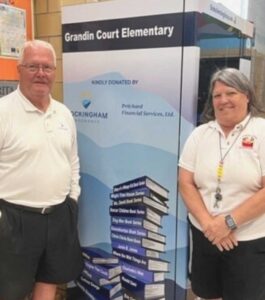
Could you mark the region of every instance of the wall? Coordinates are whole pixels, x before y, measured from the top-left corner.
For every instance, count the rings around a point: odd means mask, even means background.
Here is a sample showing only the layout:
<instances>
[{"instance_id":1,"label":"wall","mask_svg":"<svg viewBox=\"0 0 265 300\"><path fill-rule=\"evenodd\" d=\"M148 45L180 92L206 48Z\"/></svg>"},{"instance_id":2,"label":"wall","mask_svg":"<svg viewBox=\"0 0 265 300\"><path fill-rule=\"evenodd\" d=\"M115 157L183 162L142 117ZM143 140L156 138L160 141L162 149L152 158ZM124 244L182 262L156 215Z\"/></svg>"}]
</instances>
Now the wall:
<instances>
[{"instance_id":1,"label":"wall","mask_svg":"<svg viewBox=\"0 0 265 300\"><path fill-rule=\"evenodd\" d=\"M94 2L101 2L96 0L34 0L34 11L35 33L35 38L45 40L51 43L54 47L56 52L57 58L57 71L56 80L52 92L54 98L62 102L63 102L63 88L62 81L63 83L62 72L62 54L61 31L61 6L72 5Z\"/></svg>"},{"instance_id":2,"label":"wall","mask_svg":"<svg viewBox=\"0 0 265 300\"><path fill-rule=\"evenodd\" d=\"M57 74L55 83L53 89L52 93L54 97L60 101L63 101L62 88L62 62L61 39L61 0L34 0L34 12L35 34L35 38L45 40L51 43L54 47L56 52L57 58Z\"/></svg>"}]
</instances>

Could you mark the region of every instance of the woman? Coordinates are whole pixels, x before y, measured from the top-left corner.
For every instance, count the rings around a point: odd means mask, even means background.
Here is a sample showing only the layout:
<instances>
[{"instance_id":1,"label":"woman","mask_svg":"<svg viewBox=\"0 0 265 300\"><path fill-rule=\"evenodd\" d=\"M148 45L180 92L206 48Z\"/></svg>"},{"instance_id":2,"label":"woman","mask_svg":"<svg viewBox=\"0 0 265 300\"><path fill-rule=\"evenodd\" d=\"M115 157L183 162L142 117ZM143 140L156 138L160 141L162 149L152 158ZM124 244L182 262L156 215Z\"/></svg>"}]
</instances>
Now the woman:
<instances>
[{"instance_id":1,"label":"woman","mask_svg":"<svg viewBox=\"0 0 265 300\"><path fill-rule=\"evenodd\" d=\"M237 69L227 68L213 74L210 84L208 101L203 114L204 124L196 128L189 137L184 147L179 163L179 182L180 192L189 212L193 245L191 277L192 289L195 294L205 299L244 300L265 300L265 119L260 117L264 112L257 103L249 80Z\"/></svg>"}]
</instances>

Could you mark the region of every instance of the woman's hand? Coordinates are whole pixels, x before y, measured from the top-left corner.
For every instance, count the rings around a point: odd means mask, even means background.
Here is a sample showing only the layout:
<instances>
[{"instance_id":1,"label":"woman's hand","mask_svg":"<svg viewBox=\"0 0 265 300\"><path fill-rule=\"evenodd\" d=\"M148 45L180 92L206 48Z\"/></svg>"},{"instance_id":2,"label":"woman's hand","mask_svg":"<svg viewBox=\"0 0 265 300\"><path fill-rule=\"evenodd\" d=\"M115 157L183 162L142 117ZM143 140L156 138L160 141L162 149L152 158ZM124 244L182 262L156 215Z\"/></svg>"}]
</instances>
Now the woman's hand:
<instances>
[{"instance_id":1,"label":"woman's hand","mask_svg":"<svg viewBox=\"0 0 265 300\"><path fill-rule=\"evenodd\" d=\"M223 238L220 242L216 244L217 248L221 251L225 251L223 250L229 251L233 249L237 246L238 246L238 243L235 236L233 232L231 232L227 237Z\"/></svg>"},{"instance_id":2,"label":"woman's hand","mask_svg":"<svg viewBox=\"0 0 265 300\"><path fill-rule=\"evenodd\" d=\"M227 226L225 222L225 218L224 215L217 215L219 216L212 217L212 219L208 223L206 228L204 228L204 232L203 230L205 236L213 245L217 245L219 243L226 237L231 233L231 231Z\"/></svg>"},{"instance_id":3,"label":"woman's hand","mask_svg":"<svg viewBox=\"0 0 265 300\"><path fill-rule=\"evenodd\" d=\"M226 250L227 251L234 249L238 244L238 243L234 234L227 226L225 222L225 218L224 215L219 215L214 217L213 217L205 229L204 232L205 237L214 245L216 245L219 250L222 251Z\"/></svg>"}]
</instances>

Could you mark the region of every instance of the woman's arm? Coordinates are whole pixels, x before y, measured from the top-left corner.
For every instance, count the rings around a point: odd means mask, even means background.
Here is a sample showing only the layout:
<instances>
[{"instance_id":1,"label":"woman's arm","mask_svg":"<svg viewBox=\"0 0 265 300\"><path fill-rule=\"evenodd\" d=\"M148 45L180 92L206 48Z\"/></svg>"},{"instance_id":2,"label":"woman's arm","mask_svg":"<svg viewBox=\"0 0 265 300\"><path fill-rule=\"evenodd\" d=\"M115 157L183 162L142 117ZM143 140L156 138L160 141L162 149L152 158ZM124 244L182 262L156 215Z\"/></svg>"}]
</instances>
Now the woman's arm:
<instances>
[{"instance_id":1,"label":"woman's arm","mask_svg":"<svg viewBox=\"0 0 265 300\"><path fill-rule=\"evenodd\" d=\"M247 199L241 204L233 210L230 214L234 221L237 226L238 227L260 216L265 213L265 177L262 177L263 188L261 189L252 196ZM218 215L213 220L210 225L205 232L205 235L213 244L218 245L225 243L225 239L229 236L234 239L233 232L229 230L225 222L225 215ZM226 233L229 232L229 235Z\"/></svg>"},{"instance_id":2,"label":"woman's arm","mask_svg":"<svg viewBox=\"0 0 265 300\"><path fill-rule=\"evenodd\" d=\"M180 193L186 206L188 210L199 223L204 231L208 226L208 224L212 219L212 217L205 206L201 196L198 190L194 181L194 174L191 172L181 167L179 169L179 185Z\"/></svg>"},{"instance_id":3,"label":"woman's arm","mask_svg":"<svg viewBox=\"0 0 265 300\"><path fill-rule=\"evenodd\" d=\"M242 226L241 225L250 221L256 218L265 213L265 176L262 177L262 182L263 188L262 188L256 193L245 201L240 205L233 210L230 214L233 218L234 219L237 226Z\"/></svg>"},{"instance_id":4,"label":"woman's arm","mask_svg":"<svg viewBox=\"0 0 265 300\"><path fill-rule=\"evenodd\" d=\"M206 238L211 242L217 246L220 251L226 250L230 250L237 246L237 242L232 232L226 227L224 220L224 216L219 216L215 217L210 214L207 209L197 188L193 178L193 173L185 169L180 167L179 170L179 185L180 193L186 206L188 210L197 220L201 226ZM222 225L218 232L218 229L220 222L223 226Z\"/></svg>"}]
</instances>

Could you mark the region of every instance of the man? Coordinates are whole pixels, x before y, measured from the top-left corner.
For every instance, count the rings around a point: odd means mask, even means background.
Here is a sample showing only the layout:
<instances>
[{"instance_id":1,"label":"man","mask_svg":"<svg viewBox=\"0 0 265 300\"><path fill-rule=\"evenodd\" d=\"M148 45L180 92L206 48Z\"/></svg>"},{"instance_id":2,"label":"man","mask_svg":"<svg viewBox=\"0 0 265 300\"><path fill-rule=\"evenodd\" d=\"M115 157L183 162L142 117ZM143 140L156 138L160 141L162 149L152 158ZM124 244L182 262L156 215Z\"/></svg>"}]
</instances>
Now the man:
<instances>
[{"instance_id":1,"label":"man","mask_svg":"<svg viewBox=\"0 0 265 300\"><path fill-rule=\"evenodd\" d=\"M20 78L17 90L0 99L0 250L0 300L21 300L32 291L32 300L54 300L57 284L65 283L76 278L82 270L83 262L77 232L77 200L80 193L79 180L79 162L77 150L76 129L71 113L63 104L54 100L50 95L52 85L55 79L56 61L55 51L49 43L38 40L26 42L21 52L17 67Z\"/></svg>"}]
</instances>

